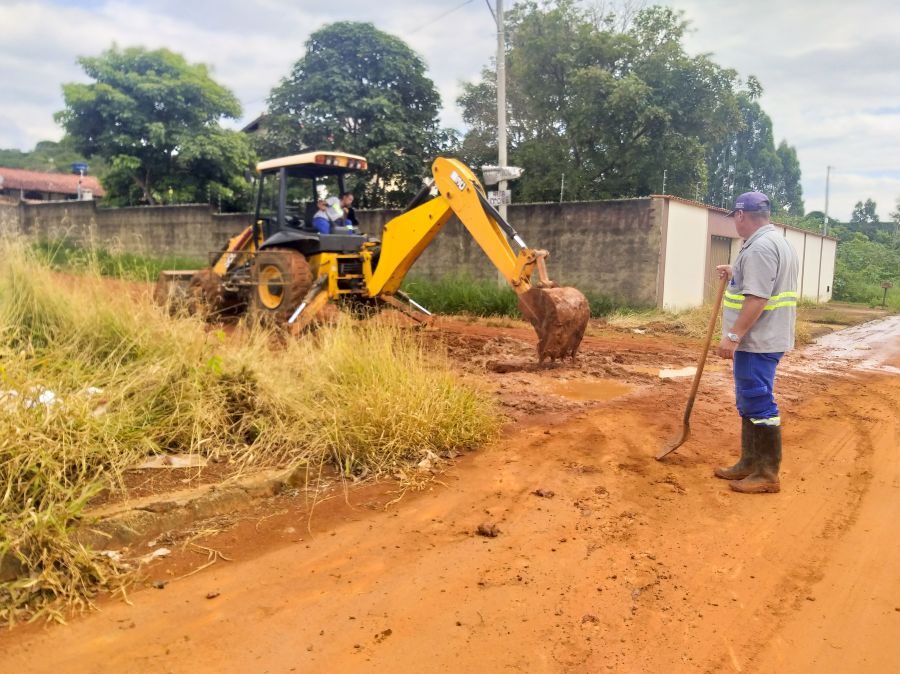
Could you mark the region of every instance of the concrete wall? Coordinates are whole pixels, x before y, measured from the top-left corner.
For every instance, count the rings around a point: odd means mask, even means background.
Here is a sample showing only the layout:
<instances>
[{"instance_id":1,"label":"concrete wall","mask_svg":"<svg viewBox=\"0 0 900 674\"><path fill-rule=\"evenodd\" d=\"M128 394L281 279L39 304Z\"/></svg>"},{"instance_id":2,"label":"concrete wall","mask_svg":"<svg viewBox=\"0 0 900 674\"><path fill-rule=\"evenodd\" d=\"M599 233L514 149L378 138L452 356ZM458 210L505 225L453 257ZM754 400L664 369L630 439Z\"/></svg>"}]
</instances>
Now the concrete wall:
<instances>
[{"instance_id":1,"label":"concrete wall","mask_svg":"<svg viewBox=\"0 0 900 674\"><path fill-rule=\"evenodd\" d=\"M19 230L28 237L48 239L66 238L80 245L94 245L104 248L156 256L173 255L205 259L210 252L220 250L229 238L249 224L251 217L247 214L217 215L209 205L194 205L126 208L98 208L93 201L62 201L38 204L23 204L19 206Z\"/></svg>"},{"instance_id":2,"label":"concrete wall","mask_svg":"<svg viewBox=\"0 0 900 674\"><path fill-rule=\"evenodd\" d=\"M812 299L817 299L819 292L818 286L819 282L819 263L821 252L821 238L816 236L806 236L805 255L805 263L802 265L800 274L801 280L801 287L800 294L801 298Z\"/></svg>"},{"instance_id":3,"label":"concrete wall","mask_svg":"<svg viewBox=\"0 0 900 674\"><path fill-rule=\"evenodd\" d=\"M668 206L668 213L662 306L666 309L677 310L698 306L703 303L704 295L707 251L709 243L709 229L707 209L696 207L670 200Z\"/></svg>"},{"instance_id":4,"label":"concrete wall","mask_svg":"<svg viewBox=\"0 0 900 674\"><path fill-rule=\"evenodd\" d=\"M798 255L801 268L798 290L802 298L823 302L831 301L835 266L836 246L836 241L822 237L814 232L789 228L781 226L780 228L784 233L788 241L794 248Z\"/></svg>"},{"instance_id":5,"label":"concrete wall","mask_svg":"<svg viewBox=\"0 0 900 674\"><path fill-rule=\"evenodd\" d=\"M551 253L548 263L550 277L562 284L572 285L633 304L655 305L660 241L659 225L651 216L652 201L648 198L611 201L537 204L517 204L509 206L508 219L530 247L547 249ZM450 274L464 274L475 278L495 279L496 271L480 248L454 216L412 267L411 274L428 278L437 278ZM373 235L379 235L385 224L397 211L357 211L361 229Z\"/></svg>"},{"instance_id":6,"label":"concrete wall","mask_svg":"<svg viewBox=\"0 0 900 674\"><path fill-rule=\"evenodd\" d=\"M660 242L659 219L652 216L652 202L650 198L613 201L510 205L508 218L529 246L550 250L548 265L552 279L636 305L656 305ZM78 244L155 256L172 255L203 258L221 247L252 220L249 214L217 215L206 205L98 209L95 202L66 201L12 206L0 210L0 221L32 238L68 238ZM453 217L411 270L413 274L434 279L450 274L465 274L475 278L496 279L496 270L462 225ZM383 227L398 211L358 211L362 231L379 236Z\"/></svg>"},{"instance_id":7,"label":"concrete wall","mask_svg":"<svg viewBox=\"0 0 900 674\"><path fill-rule=\"evenodd\" d=\"M710 235L733 236L732 261L741 243L733 229L733 221L706 206L666 197L609 201L510 205L509 219L529 246L550 250L549 269L552 279L636 305L660 305L673 310L702 304ZM35 238L69 238L79 244L156 256L173 255L206 259L210 252L217 251L252 220L249 214L216 215L208 205L193 205L107 209L97 207L96 202L65 201L36 204L0 205L0 232L20 232ZM462 273L477 278L496 279L496 271L463 226L454 217L412 268L412 274L430 278ZM781 227L801 258L802 297L828 301L833 283L835 242L825 239L819 268L821 238L818 234ZM377 235L397 211L358 211L362 230Z\"/></svg>"},{"instance_id":8,"label":"concrete wall","mask_svg":"<svg viewBox=\"0 0 900 674\"><path fill-rule=\"evenodd\" d=\"M4 203L0 203L0 236L8 236L16 234L20 231L19 210L18 206Z\"/></svg>"}]
</instances>

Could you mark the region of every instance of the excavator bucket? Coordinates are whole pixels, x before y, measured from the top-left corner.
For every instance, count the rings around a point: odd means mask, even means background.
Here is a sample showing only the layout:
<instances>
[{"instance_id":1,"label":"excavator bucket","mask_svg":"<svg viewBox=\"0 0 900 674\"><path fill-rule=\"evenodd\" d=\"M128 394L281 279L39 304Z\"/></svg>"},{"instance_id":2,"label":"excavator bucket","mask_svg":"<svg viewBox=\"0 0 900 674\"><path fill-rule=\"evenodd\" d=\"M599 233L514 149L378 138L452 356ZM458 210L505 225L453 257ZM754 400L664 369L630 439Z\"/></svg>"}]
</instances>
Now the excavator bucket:
<instances>
[{"instance_id":1,"label":"excavator bucket","mask_svg":"<svg viewBox=\"0 0 900 674\"><path fill-rule=\"evenodd\" d=\"M170 313L174 314L188 306L189 286L196 270L165 270L160 272L156 285L153 292L153 297L156 303L168 309Z\"/></svg>"},{"instance_id":2,"label":"excavator bucket","mask_svg":"<svg viewBox=\"0 0 900 674\"><path fill-rule=\"evenodd\" d=\"M586 297L574 287L563 287L547 288L533 287L518 297L519 309L523 315L533 326L538 336L538 356L541 363L548 358L552 361L568 356L574 359L585 332L590 315L590 309Z\"/></svg>"}]
</instances>

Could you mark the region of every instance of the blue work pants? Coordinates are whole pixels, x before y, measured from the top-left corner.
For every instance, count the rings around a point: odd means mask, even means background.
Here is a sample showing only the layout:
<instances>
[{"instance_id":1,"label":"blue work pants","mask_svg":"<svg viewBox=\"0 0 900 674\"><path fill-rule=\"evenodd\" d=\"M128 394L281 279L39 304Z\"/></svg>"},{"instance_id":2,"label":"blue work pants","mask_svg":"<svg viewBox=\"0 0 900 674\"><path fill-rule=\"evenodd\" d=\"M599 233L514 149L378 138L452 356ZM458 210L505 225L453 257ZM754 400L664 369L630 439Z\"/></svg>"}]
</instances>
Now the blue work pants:
<instances>
[{"instance_id":1,"label":"blue work pants","mask_svg":"<svg viewBox=\"0 0 900 674\"><path fill-rule=\"evenodd\" d=\"M755 424L780 425L779 411L774 398L774 384L776 368L784 353L756 353L737 351L734 353L733 368L737 408L741 416L748 418Z\"/></svg>"}]
</instances>

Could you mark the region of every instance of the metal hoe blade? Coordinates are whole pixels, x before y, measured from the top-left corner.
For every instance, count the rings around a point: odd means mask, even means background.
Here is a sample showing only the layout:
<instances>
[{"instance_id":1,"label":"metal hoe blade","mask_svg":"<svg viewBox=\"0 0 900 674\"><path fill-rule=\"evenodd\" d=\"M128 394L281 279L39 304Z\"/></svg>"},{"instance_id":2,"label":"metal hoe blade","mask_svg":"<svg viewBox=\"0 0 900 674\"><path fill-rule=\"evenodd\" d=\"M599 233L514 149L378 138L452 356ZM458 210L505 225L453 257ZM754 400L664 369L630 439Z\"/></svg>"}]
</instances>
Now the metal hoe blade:
<instances>
[{"instance_id":1,"label":"metal hoe blade","mask_svg":"<svg viewBox=\"0 0 900 674\"><path fill-rule=\"evenodd\" d=\"M728 279L724 277L720 282L717 295L708 324L704 345L699 360L684 414L682 434L657 453L655 459L660 460L686 442L690 434L690 418L708 353L725 289Z\"/></svg>"},{"instance_id":2,"label":"metal hoe blade","mask_svg":"<svg viewBox=\"0 0 900 674\"><path fill-rule=\"evenodd\" d=\"M666 446L657 453L655 457L658 461L678 448L688 440L690 435L690 429L689 424L685 424L681 434L675 438Z\"/></svg>"}]
</instances>

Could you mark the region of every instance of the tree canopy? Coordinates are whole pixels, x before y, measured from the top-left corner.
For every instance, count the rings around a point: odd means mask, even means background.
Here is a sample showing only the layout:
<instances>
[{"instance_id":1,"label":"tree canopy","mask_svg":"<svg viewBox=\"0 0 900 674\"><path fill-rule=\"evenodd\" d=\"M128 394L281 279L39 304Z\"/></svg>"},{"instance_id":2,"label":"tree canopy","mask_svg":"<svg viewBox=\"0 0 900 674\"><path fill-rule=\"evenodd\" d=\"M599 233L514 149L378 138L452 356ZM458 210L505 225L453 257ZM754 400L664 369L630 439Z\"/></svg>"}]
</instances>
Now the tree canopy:
<instances>
[{"instance_id":1,"label":"tree canopy","mask_svg":"<svg viewBox=\"0 0 900 674\"><path fill-rule=\"evenodd\" d=\"M710 146L708 157L711 178L706 198L708 203L725 207L730 206L733 196L748 191L761 191L769 196L775 213L802 216L804 212L800 168L795 149L782 140L776 149L771 120L757 102L763 91L761 84L751 75L746 84L746 90L737 90L734 95L741 117L719 142Z\"/></svg>"},{"instance_id":2,"label":"tree canopy","mask_svg":"<svg viewBox=\"0 0 900 674\"><path fill-rule=\"evenodd\" d=\"M78 62L93 81L89 84L71 83L62 85L65 108L55 116L66 131L69 142L77 151L101 157L111 165L102 178L110 204L221 201L225 207L244 208L249 187L243 176L254 160L248 139L238 132L223 129L220 125L221 118L238 118L241 107L233 93L212 79L205 64L188 64L182 56L165 49L150 51L140 47L120 49L115 46L96 57L81 57Z\"/></svg>"},{"instance_id":3,"label":"tree canopy","mask_svg":"<svg viewBox=\"0 0 900 674\"><path fill-rule=\"evenodd\" d=\"M313 33L307 41L305 54L294 65L290 73L270 93L265 132L260 135L258 149L263 156L280 156L306 148L334 149L366 156L369 164L368 181L359 183L355 192L363 205L399 205L420 189L422 177L432 159L453 136L438 126L440 98L433 82L427 77L422 59L400 39L377 29L370 23L344 21L331 24Z\"/></svg>"},{"instance_id":4,"label":"tree canopy","mask_svg":"<svg viewBox=\"0 0 900 674\"><path fill-rule=\"evenodd\" d=\"M728 203L740 187L766 188L777 205L784 203L801 213L803 208L795 150L786 144L775 150L770 121L755 102L762 90L755 78L749 78L744 91L735 71L718 66L707 54L689 55L682 44L688 26L680 12L659 5L643 9L624 21L611 14L587 10L573 0L558 0L548 3L522 2L508 12L507 81L510 162L527 168L515 187L519 200L559 199L561 179L565 173L565 199L589 199L646 195L662 191L665 176L665 192L717 204ZM493 67L485 67L480 81L466 84L459 100L469 130L463 140L463 157L472 165L496 162L496 86Z\"/></svg>"},{"instance_id":5,"label":"tree canopy","mask_svg":"<svg viewBox=\"0 0 900 674\"><path fill-rule=\"evenodd\" d=\"M862 225L877 224L879 220L877 213L877 203L869 197L865 202L861 201L855 203L851 216L850 223L854 225Z\"/></svg>"}]
</instances>

